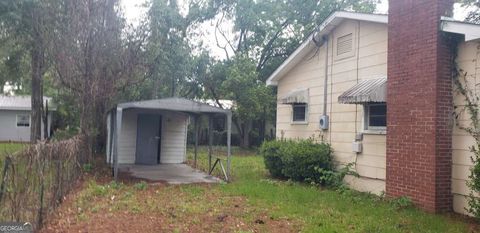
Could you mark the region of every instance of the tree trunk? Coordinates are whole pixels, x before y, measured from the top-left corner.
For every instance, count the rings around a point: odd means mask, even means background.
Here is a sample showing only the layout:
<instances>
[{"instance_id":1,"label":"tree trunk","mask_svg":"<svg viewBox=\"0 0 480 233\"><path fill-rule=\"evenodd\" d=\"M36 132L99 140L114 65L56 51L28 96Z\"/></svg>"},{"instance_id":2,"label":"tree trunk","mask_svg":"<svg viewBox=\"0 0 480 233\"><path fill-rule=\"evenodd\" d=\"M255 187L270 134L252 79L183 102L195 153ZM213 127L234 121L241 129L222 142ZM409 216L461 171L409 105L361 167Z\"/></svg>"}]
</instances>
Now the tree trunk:
<instances>
[{"instance_id":1,"label":"tree trunk","mask_svg":"<svg viewBox=\"0 0 480 233\"><path fill-rule=\"evenodd\" d=\"M240 135L240 147L245 148L251 147L250 146L250 139L249 134L251 130L252 126L252 121L250 120L245 121L247 122L241 123L239 125L238 120L235 121L235 126L236 126L238 131Z\"/></svg>"},{"instance_id":2,"label":"tree trunk","mask_svg":"<svg viewBox=\"0 0 480 233\"><path fill-rule=\"evenodd\" d=\"M48 100L46 100L46 102L43 117L43 139L47 139L48 137L49 130L48 119L49 110L48 107Z\"/></svg>"},{"instance_id":3,"label":"tree trunk","mask_svg":"<svg viewBox=\"0 0 480 233\"><path fill-rule=\"evenodd\" d=\"M43 111L43 92L42 79L43 65L44 59L42 46L38 44L40 42L36 41L32 49L31 54L31 79L32 77L31 84L31 131L31 135L30 139L32 143L36 143L39 140L41 140L41 128Z\"/></svg>"},{"instance_id":4,"label":"tree trunk","mask_svg":"<svg viewBox=\"0 0 480 233\"><path fill-rule=\"evenodd\" d=\"M95 117L95 126L98 131L96 136L95 147L97 152L101 152L105 151L106 146L107 128L106 122L107 116L107 108L106 104L111 101L104 99L103 100L98 103L97 102L97 107Z\"/></svg>"},{"instance_id":5,"label":"tree trunk","mask_svg":"<svg viewBox=\"0 0 480 233\"><path fill-rule=\"evenodd\" d=\"M264 139L265 141L266 129L266 109L264 106L263 110L262 117L260 121L259 136L260 137L259 140L260 140L259 144L263 143Z\"/></svg>"}]
</instances>

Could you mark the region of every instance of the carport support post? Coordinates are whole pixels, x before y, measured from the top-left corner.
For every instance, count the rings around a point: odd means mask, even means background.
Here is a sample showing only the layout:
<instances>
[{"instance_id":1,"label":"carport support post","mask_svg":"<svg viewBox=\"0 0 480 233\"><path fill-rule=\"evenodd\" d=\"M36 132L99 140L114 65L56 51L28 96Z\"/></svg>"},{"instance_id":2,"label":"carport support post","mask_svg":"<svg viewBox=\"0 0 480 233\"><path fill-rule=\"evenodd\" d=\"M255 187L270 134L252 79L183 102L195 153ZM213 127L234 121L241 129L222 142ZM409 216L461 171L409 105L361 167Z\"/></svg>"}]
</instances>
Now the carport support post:
<instances>
[{"instance_id":1,"label":"carport support post","mask_svg":"<svg viewBox=\"0 0 480 233\"><path fill-rule=\"evenodd\" d=\"M194 150L194 167L197 168L197 161L198 149L198 145L199 127L199 117L200 116L196 115L194 117L194 135L195 139Z\"/></svg>"},{"instance_id":2,"label":"carport support post","mask_svg":"<svg viewBox=\"0 0 480 233\"><path fill-rule=\"evenodd\" d=\"M231 157L231 130L232 118L232 114L233 113L229 112L227 114L227 172L226 170L227 176L227 181L231 180L230 179L230 175Z\"/></svg>"},{"instance_id":3,"label":"carport support post","mask_svg":"<svg viewBox=\"0 0 480 233\"><path fill-rule=\"evenodd\" d=\"M209 115L208 134L209 151L208 155L209 163L209 171L211 171L212 167L212 155L213 151L212 147L213 141L213 119L212 115Z\"/></svg>"},{"instance_id":4,"label":"carport support post","mask_svg":"<svg viewBox=\"0 0 480 233\"><path fill-rule=\"evenodd\" d=\"M117 181L118 175L118 152L119 140L119 136L121 132L122 118L122 113L123 109L118 107L117 108L116 113L116 117L114 135L114 141L115 139L114 147L114 157L113 161L114 171L114 180Z\"/></svg>"}]
</instances>

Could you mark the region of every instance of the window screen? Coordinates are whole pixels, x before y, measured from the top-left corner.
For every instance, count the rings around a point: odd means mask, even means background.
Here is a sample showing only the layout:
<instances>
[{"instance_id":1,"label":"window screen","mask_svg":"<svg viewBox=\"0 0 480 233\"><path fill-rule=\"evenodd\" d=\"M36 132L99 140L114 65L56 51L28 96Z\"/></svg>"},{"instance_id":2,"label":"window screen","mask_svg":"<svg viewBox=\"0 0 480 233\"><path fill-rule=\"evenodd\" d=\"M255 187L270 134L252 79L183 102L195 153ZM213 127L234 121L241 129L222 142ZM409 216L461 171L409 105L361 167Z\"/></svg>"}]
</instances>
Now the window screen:
<instances>
[{"instance_id":1,"label":"window screen","mask_svg":"<svg viewBox=\"0 0 480 233\"><path fill-rule=\"evenodd\" d=\"M17 127L29 127L30 125L30 115L26 114L20 114L16 116L17 120Z\"/></svg>"},{"instance_id":2,"label":"window screen","mask_svg":"<svg viewBox=\"0 0 480 233\"><path fill-rule=\"evenodd\" d=\"M386 104L371 104L373 105L368 105L368 126L371 127L386 127L386 116L387 108Z\"/></svg>"},{"instance_id":3,"label":"window screen","mask_svg":"<svg viewBox=\"0 0 480 233\"><path fill-rule=\"evenodd\" d=\"M305 104L293 104L293 121L296 122L305 122L306 120L306 115L307 105Z\"/></svg>"}]
</instances>

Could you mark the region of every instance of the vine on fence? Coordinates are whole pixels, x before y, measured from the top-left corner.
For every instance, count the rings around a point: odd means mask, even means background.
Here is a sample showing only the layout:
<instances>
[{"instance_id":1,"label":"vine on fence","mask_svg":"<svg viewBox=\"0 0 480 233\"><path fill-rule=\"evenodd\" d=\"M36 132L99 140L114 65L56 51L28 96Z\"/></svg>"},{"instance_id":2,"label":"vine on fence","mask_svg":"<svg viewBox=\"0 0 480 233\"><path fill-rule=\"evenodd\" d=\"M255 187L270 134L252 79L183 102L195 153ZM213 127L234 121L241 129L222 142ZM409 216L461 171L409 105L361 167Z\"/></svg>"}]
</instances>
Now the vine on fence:
<instances>
[{"instance_id":1,"label":"vine on fence","mask_svg":"<svg viewBox=\"0 0 480 233\"><path fill-rule=\"evenodd\" d=\"M480 118L479 111L480 101L480 97L475 90L477 85L475 82L472 88L469 82L467 72L462 70L455 64L453 79L454 85L456 87L455 91L463 97L465 101L465 105L454 106L455 111L454 112L457 127L463 130L473 137L474 141L474 145L470 146L470 150L473 154L471 158L473 165L470 171L469 180L466 185L471 189L468 199L469 206L465 209L477 218L480 218L480 198L477 193L480 193ZM462 122L461 118L465 113L468 120Z\"/></svg>"},{"instance_id":2,"label":"vine on fence","mask_svg":"<svg viewBox=\"0 0 480 233\"><path fill-rule=\"evenodd\" d=\"M63 198L71 189L82 173L82 165L89 157L89 150L84 136L77 136L67 140L50 143L41 142L27 147L18 153L8 156L0 178L1 184L0 197L0 221L26 221L31 223L35 229L39 229L46 215L47 215L60 204Z\"/></svg>"}]
</instances>

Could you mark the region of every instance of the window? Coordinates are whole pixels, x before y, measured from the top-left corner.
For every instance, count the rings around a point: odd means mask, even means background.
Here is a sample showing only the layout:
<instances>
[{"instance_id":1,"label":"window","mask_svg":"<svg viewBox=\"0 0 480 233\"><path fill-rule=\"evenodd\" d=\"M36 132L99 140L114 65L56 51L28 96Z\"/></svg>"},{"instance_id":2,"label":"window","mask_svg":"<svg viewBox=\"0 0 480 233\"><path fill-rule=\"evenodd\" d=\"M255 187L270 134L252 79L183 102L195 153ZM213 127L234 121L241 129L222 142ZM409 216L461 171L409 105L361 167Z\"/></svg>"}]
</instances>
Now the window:
<instances>
[{"instance_id":1,"label":"window","mask_svg":"<svg viewBox=\"0 0 480 233\"><path fill-rule=\"evenodd\" d=\"M303 103L301 104L298 103L296 103L292 105L293 111L293 122L306 122L307 110L307 104Z\"/></svg>"},{"instance_id":2,"label":"window","mask_svg":"<svg viewBox=\"0 0 480 233\"><path fill-rule=\"evenodd\" d=\"M30 115L28 114L18 114L16 117L16 123L17 127L30 127Z\"/></svg>"},{"instance_id":3,"label":"window","mask_svg":"<svg viewBox=\"0 0 480 233\"><path fill-rule=\"evenodd\" d=\"M365 107L365 115L366 113L365 121L365 125L366 125L365 129L370 130L385 130L387 123L386 125L387 108L386 104L382 103L383 104L367 104Z\"/></svg>"}]
</instances>

